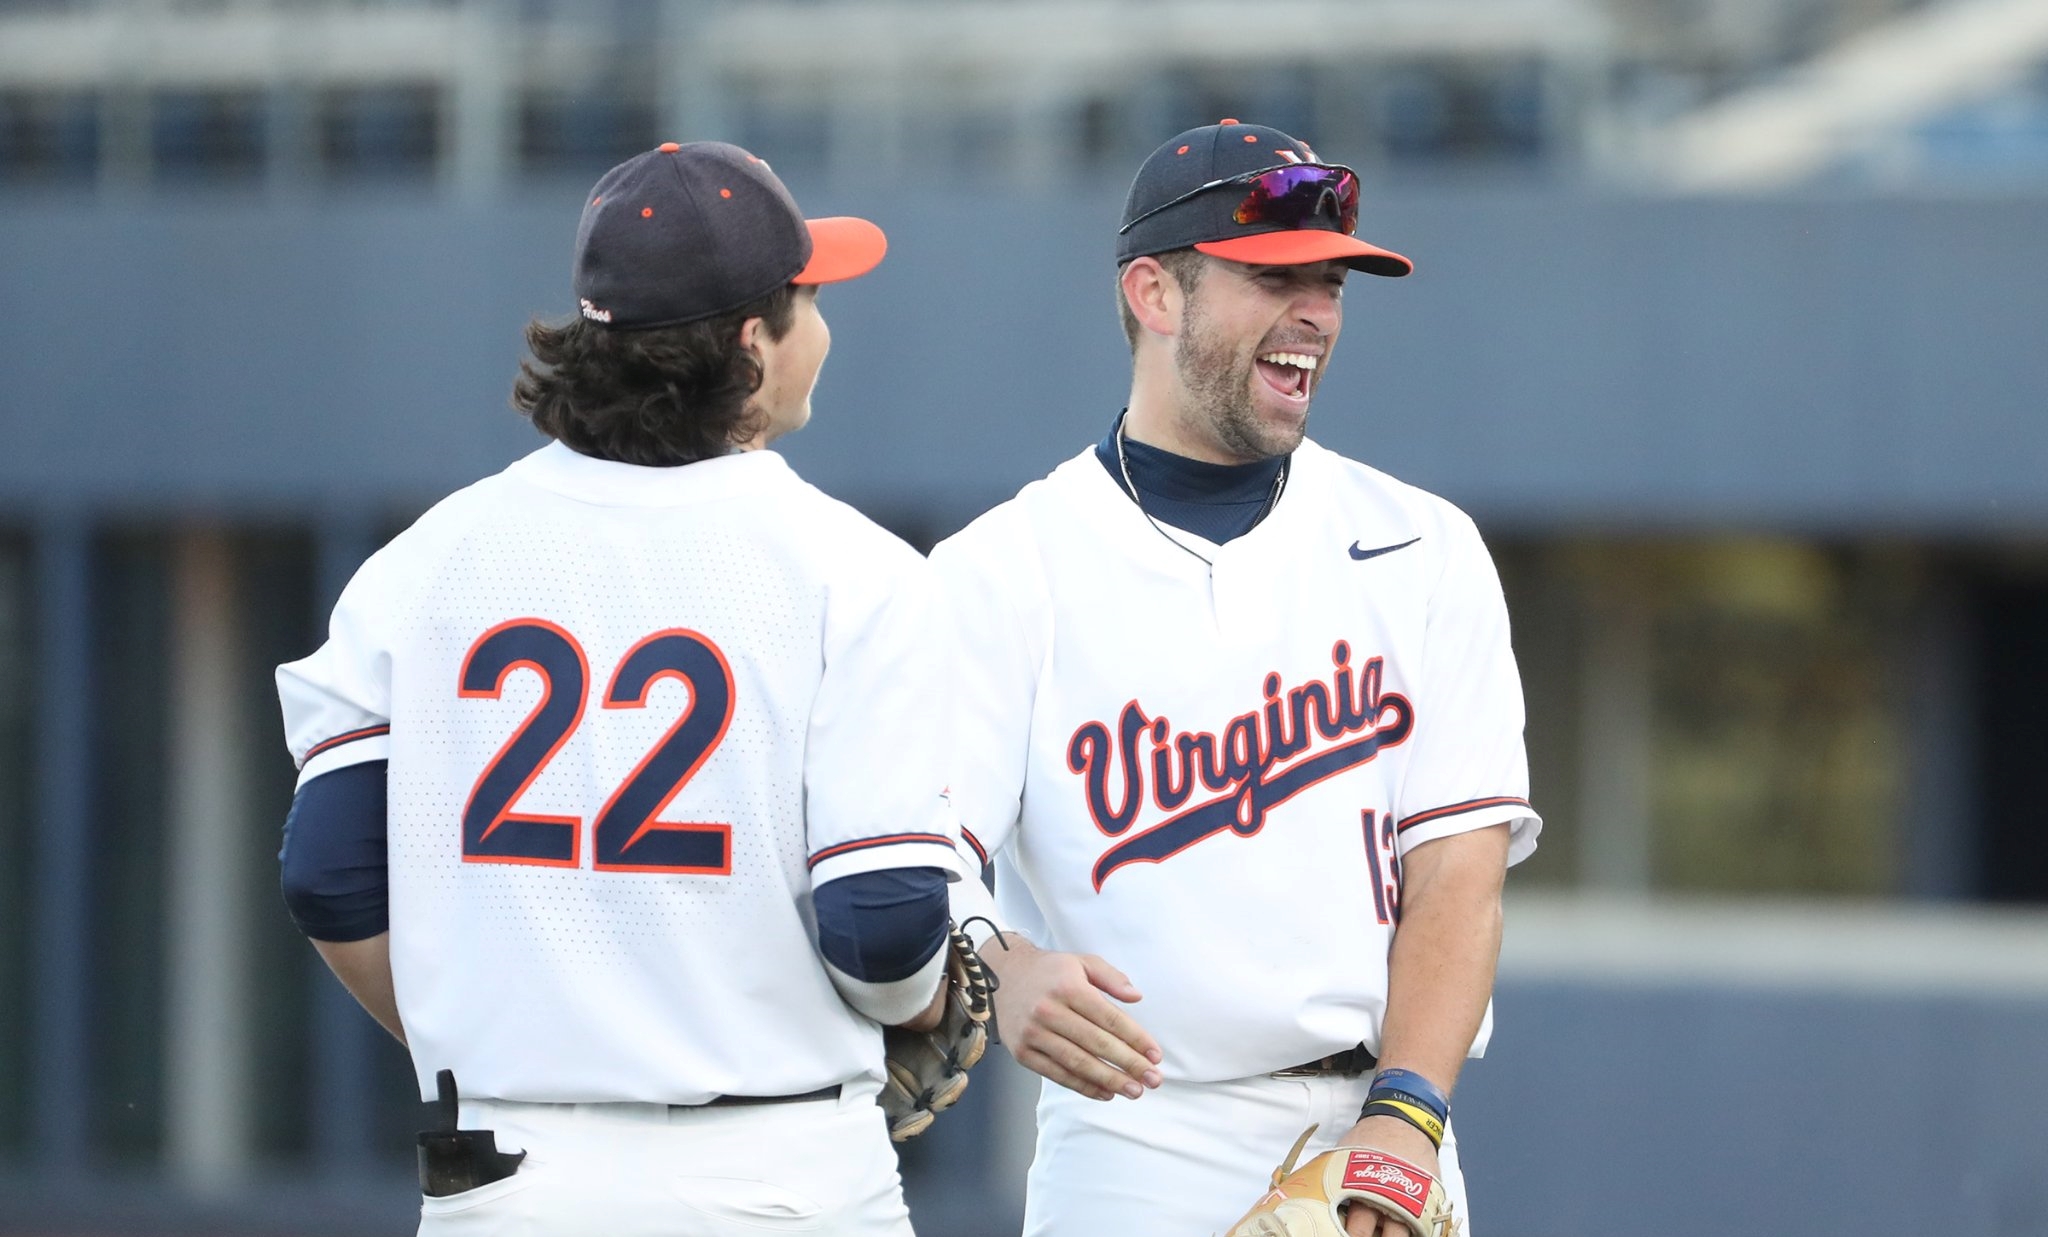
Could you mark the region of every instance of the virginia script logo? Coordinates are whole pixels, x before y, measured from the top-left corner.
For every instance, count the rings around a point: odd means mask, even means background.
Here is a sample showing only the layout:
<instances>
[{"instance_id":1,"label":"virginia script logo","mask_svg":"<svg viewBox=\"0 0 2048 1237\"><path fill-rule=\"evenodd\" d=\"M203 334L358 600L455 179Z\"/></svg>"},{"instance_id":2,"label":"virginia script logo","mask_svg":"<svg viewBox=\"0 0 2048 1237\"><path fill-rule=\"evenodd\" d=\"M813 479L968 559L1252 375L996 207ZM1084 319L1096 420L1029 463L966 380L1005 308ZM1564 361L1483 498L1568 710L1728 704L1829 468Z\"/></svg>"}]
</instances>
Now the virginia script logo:
<instances>
[{"instance_id":1,"label":"virginia script logo","mask_svg":"<svg viewBox=\"0 0 2048 1237\"><path fill-rule=\"evenodd\" d=\"M1313 785L1373 759L1382 749L1402 743L1413 730L1414 710L1406 697L1382 690L1383 659L1375 656L1354 672L1349 642L1339 641L1333 646L1331 682L1311 681L1282 693L1279 673L1268 673L1263 681L1264 706L1233 718L1219 736L1206 732L1172 732L1168 717L1149 717L1135 698L1123 707L1112 729L1102 721L1087 721L1075 731L1068 744L1068 768L1082 778L1088 811L1098 830L1116 841L1099 857L1091 876L1098 892L1109 874L1130 863L1158 863L1225 829L1248 838L1263 829L1267 813ZM1129 833L1146 799L1148 775L1152 802L1169 817L1137 833ZM1184 807L1199 788L1222 793L1192 807ZM1118 783L1116 806L1111 805L1111 782Z\"/></svg>"}]
</instances>

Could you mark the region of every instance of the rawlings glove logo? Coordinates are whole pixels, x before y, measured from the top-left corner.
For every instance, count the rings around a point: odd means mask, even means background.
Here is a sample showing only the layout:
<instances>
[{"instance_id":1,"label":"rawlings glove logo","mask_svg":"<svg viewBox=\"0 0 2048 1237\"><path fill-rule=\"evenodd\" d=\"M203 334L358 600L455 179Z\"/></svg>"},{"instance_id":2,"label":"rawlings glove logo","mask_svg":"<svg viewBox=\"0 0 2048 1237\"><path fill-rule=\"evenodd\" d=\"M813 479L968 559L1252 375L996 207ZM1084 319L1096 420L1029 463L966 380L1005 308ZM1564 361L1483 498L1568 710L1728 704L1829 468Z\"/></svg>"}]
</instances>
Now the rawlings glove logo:
<instances>
[{"instance_id":1,"label":"rawlings glove logo","mask_svg":"<svg viewBox=\"0 0 2048 1237\"><path fill-rule=\"evenodd\" d=\"M1423 1215L1434 1180L1416 1169L1392 1157L1369 1151L1351 1151L1342 1180L1342 1188L1378 1197L1418 1218Z\"/></svg>"},{"instance_id":2,"label":"rawlings glove logo","mask_svg":"<svg viewBox=\"0 0 2048 1237\"><path fill-rule=\"evenodd\" d=\"M1379 1192L1386 1193L1388 1188L1420 1201L1426 1194L1430 1182L1419 1179L1400 1167L1354 1152L1344 1177L1344 1185L1349 1188L1369 1189L1377 1186L1382 1188Z\"/></svg>"}]
</instances>

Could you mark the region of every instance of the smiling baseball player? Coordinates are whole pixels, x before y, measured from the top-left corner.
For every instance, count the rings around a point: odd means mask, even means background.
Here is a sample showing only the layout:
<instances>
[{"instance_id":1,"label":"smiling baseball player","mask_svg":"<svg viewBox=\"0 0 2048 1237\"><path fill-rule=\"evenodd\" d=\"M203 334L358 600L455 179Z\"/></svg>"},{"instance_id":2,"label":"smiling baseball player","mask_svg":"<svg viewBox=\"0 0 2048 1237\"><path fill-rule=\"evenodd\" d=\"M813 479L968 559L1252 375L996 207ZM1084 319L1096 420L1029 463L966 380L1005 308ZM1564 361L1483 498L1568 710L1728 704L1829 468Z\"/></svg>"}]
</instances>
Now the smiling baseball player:
<instances>
[{"instance_id":1,"label":"smiling baseball player","mask_svg":"<svg viewBox=\"0 0 2048 1237\"><path fill-rule=\"evenodd\" d=\"M411 1048L423 1096L459 1091L422 1145L422 1233L750 1234L798 1230L908 1237L910 1230L882 1111L883 1025L934 1021L958 831L944 796L947 732L929 702L945 693L940 594L930 567L912 549L799 479L766 444L804 424L829 339L815 289L874 268L886 244L863 219L805 220L765 162L730 144L669 144L615 167L589 195L576 242L576 319L532 326L514 401L554 443L445 500L365 564L339 600L325 646L277 672L288 740L302 770L282 856L286 898L305 933L368 1009Z\"/></svg>"},{"instance_id":2,"label":"smiling baseball player","mask_svg":"<svg viewBox=\"0 0 2048 1237\"><path fill-rule=\"evenodd\" d=\"M1356 238L1358 178L1279 130L1229 120L1178 135L1145 160L1130 193L1116 247L1134 374L1127 408L1099 442L939 546L933 557L960 617L959 760L951 783L968 844L996 865L1000 914L975 881L955 885L956 918L993 913L1008 943L983 940L1004 1039L1020 1062L1046 1076L1027 1198L1026 1234L1447 1234L1467 1209L1447 1111L1461 1063L1487 1043L1504 868L1531 853L1541 824L1528 802L1522 700L1498 578L1472 521L1450 504L1305 439L1310 406L1340 338L1346 275L1406 276L1409 260ZM1314 1157L1293 1175L1272 1172L1293 1148Z\"/></svg>"}]
</instances>

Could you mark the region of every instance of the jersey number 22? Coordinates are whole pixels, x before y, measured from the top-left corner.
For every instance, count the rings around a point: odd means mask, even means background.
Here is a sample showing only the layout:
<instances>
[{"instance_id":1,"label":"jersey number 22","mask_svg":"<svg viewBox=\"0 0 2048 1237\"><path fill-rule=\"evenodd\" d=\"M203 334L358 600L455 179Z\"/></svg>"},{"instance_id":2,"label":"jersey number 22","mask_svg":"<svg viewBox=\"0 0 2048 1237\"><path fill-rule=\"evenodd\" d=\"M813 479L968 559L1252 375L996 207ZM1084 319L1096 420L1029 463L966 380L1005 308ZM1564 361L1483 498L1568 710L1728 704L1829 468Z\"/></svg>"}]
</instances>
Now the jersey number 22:
<instances>
[{"instance_id":1,"label":"jersey number 22","mask_svg":"<svg viewBox=\"0 0 2048 1237\"><path fill-rule=\"evenodd\" d=\"M717 646L698 632L671 628L641 639L621 660L603 695L604 709L645 708L651 685L663 678L681 679L689 688L689 705L598 810L593 827L593 867L598 871L728 874L731 860L729 823L671 823L658 818L724 738L735 705L732 669ZM520 618L490 628L471 647L460 670L460 697L500 699L507 677L518 668L536 672L544 682L540 702L484 768L469 796L462 817L463 860L580 867L584 828L582 817L530 815L514 811L517 801L582 721L590 676L586 653L569 631L540 618Z\"/></svg>"}]
</instances>

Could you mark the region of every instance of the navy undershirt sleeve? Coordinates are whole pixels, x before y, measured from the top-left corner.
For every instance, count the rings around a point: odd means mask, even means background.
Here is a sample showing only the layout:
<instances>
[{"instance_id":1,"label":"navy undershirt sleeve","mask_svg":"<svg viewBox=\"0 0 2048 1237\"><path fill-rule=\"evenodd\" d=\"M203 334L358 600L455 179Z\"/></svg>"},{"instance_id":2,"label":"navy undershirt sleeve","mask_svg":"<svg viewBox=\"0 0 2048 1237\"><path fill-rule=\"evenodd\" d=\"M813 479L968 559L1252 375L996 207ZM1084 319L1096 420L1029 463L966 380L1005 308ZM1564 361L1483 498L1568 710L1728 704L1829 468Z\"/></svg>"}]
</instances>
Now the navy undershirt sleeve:
<instances>
[{"instance_id":1,"label":"navy undershirt sleeve","mask_svg":"<svg viewBox=\"0 0 2048 1237\"><path fill-rule=\"evenodd\" d=\"M947 880L943 870L933 867L909 867L863 872L826 882L813 892L822 956L842 973L864 983L889 983L915 975L943 946L950 925Z\"/></svg>"},{"instance_id":2,"label":"navy undershirt sleeve","mask_svg":"<svg viewBox=\"0 0 2048 1237\"><path fill-rule=\"evenodd\" d=\"M1096 447L1096 458L1126 494L1132 491L1125 483L1124 466L1127 462L1131 484L1142 497L1143 510L1162 523L1188 531L1220 545L1248 533L1268 513L1286 457L1276 457L1245 464L1219 464L1191 459L1125 437L1122 462L1118 459L1115 426Z\"/></svg>"},{"instance_id":3,"label":"navy undershirt sleeve","mask_svg":"<svg viewBox=\"0 0 2048 1237\"><path fill-rule=\"evenodd\" d=\"M287 907L303 934L317 941L340 942L363 940L388 930L387 805L387 761L365 761L318 776L297 790L286 822L280 856L282 891Z\"/></svg>"}]
</instances>

